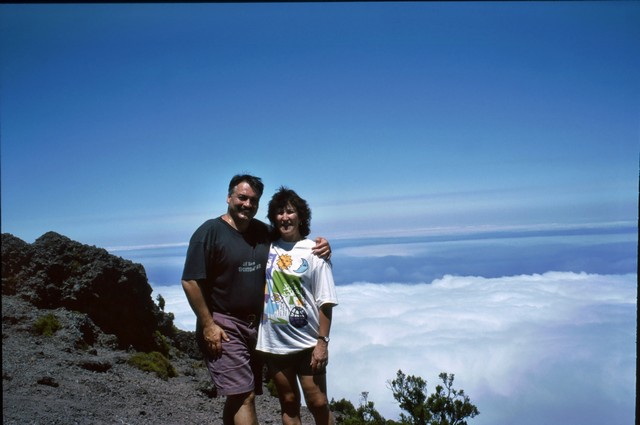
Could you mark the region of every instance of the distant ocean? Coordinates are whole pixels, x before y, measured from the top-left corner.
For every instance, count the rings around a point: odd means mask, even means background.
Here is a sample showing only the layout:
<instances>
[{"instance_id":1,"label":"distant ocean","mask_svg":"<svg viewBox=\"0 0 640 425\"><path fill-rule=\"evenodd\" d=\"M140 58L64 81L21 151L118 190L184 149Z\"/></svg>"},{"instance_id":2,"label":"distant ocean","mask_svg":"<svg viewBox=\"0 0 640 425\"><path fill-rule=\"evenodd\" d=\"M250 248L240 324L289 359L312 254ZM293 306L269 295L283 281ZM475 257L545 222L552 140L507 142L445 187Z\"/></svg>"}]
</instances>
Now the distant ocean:
<instances>
[{"instance_id":1,"label":"distant ocean","mask_svg":"<svg viewBox=\"0 0 640 425\"><path fill-rule=\"evenodd\" d=\"M608 228L581 228L573 230L485 233L476 235L346 239L330 240L333 251L332 259L335 282L339 285L347 285L357 282L384 283L428 283L445 275L495 277L542 273L549 271L583 272L601 274L624 274L637 272L637 227L627 225ZM185 242L181 245L112 250L113 253L144 265L149 281L154 288L179 284L187 246Z\"/></svg>"}]
</instances>

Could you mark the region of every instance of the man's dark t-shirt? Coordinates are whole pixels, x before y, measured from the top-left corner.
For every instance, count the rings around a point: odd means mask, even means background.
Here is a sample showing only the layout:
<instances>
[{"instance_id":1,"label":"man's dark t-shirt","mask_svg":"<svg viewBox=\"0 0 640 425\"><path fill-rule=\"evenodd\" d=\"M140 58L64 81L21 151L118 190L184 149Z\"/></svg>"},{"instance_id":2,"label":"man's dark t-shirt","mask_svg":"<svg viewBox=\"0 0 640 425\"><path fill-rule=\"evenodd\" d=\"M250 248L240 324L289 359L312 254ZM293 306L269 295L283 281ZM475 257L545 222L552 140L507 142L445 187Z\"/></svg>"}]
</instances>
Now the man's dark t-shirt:
<instances>
[{"instance_id":1,"label":"man's dark t-shirt","mask_svg":"<svg viewBox=\"0 0 640 425\"><path fill-rule=\"evenodd\" d=\"M270 244L269 229L267 225L257 220L252 220L247 230L243 234L232 227L220 217L205 221L193 234L188 249L182 279L198 281L202 288L211 311L243 317L250 314L260 314L263 305L265 278L265 270Z\"/></svg>"}]
</instances>

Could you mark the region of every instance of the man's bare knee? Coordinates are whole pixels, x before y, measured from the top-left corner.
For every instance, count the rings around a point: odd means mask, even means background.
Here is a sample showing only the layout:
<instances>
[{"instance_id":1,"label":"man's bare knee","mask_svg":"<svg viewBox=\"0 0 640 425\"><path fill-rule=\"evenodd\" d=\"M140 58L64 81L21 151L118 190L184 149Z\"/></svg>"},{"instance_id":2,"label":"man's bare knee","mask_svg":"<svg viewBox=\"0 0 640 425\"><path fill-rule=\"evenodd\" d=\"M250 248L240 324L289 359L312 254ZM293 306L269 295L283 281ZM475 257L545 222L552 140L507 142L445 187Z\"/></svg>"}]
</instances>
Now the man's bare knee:
<instances>
[{"instance_id":1,"label":"man's bare knee","mask_svg":"<svg viewBox=\"0 0 640 425\"><path fill-rule=\"evenodd\" d=\"M235 395L229 395L226 400L223 415L223 420L225 425L230 424L257 424L257 420L255 408L255 392L246 393Z\"/></svg>"}]
</instances>

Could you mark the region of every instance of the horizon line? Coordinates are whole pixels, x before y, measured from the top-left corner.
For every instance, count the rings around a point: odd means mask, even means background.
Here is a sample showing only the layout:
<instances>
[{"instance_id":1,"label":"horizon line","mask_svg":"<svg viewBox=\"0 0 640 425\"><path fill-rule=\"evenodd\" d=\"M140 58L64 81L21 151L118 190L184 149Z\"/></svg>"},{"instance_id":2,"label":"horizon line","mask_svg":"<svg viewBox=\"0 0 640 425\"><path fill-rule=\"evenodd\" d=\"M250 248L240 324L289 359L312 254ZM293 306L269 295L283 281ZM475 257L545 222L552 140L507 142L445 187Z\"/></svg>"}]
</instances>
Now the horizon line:
<instances>
[{"instance_id":1,"label":"horizon line","mask_svg":"<svg viewBox=\"0 0 640 425\"><path fill-rule=\"evenodd\" d=\"M449 235L458 239L462 236L484 235L498 233L509 234L507 233L539 232L552 231L605 230L623 229L632 227L637 229L637 223L633 221L615 221L611 222L604 222L572 224L549 223L529 225L505 225L455 226L388 230L371 233L361 232L345 233L333 235L332 239L336 241L365 240L379 238L410 238L430 236L444 237ZM113 246L104 248L110 252L123 252L139 250L147 250L184 247L188 246L190 242L176 242L170 243Z\"/></svg>"}]
</instances>

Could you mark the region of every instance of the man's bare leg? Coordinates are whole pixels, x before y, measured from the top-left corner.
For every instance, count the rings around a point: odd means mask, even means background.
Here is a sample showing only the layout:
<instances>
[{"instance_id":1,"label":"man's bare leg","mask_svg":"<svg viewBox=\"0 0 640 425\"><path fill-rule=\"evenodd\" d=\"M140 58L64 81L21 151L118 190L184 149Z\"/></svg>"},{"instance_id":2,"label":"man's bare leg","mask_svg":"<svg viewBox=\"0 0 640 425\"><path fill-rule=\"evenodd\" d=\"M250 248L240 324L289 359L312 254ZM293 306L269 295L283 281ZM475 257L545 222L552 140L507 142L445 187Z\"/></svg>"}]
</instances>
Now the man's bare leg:
<instances>
[{"instance_id":1,"label":"man's bare leg","mask_svg":"<svg viewBox=\"0 0 640 425\"><path fill-rule=\"evenodd\" d=\"M254 392L227 396L224 408L223 417L223 421L224 425L258 425L257 416L255 406L255 396Z\"/></svg>"}]
</instances>

